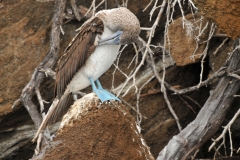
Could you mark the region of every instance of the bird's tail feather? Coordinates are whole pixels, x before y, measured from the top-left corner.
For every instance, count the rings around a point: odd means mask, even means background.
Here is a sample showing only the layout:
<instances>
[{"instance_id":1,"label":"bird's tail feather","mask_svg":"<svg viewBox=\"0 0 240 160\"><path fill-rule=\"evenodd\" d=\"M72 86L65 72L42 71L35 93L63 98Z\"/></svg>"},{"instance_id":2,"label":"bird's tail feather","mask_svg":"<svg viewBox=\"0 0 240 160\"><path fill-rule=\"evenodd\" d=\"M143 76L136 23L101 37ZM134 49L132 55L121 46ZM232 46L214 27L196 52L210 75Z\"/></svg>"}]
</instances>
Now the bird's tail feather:
<instances>
[{"instance_id":1,"label":"bird's tail feather","mask_svg":"<svg viewBox=\"0 0 240 160\"><path fill-rule=\"evenodd\" d=\"M39 128L38 129L38 130L33 139L32 142L35 142L39 135L48 125L53 123L57 121L68 109L67 105L69 98L71 94L69 93L65 93L58 102L54 102L58 99L55 99L53 103L45 117L42 122Z\"/></svg>"}]
</instances>

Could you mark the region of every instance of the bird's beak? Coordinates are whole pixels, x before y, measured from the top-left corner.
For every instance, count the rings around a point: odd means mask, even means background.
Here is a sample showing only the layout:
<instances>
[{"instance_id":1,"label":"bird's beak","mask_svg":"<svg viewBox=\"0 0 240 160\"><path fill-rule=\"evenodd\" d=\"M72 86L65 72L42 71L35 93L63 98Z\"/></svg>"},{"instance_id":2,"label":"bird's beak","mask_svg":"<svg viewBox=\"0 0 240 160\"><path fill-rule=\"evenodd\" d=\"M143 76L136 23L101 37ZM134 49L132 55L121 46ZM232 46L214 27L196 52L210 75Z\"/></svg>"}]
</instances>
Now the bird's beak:
<instances>
[{"instance_id":1,"label":"bird's beak","mask_svg":"<svg viewBox=\"0 0 240 160\"><path fill-rule=\"evenodd\" d=\"M98 40L98 45L119 45L120 43L120 38L123 32L118 30L117 32L113 34L109 37L102 39L99 41Z\"/></svg>"}]
</instances>

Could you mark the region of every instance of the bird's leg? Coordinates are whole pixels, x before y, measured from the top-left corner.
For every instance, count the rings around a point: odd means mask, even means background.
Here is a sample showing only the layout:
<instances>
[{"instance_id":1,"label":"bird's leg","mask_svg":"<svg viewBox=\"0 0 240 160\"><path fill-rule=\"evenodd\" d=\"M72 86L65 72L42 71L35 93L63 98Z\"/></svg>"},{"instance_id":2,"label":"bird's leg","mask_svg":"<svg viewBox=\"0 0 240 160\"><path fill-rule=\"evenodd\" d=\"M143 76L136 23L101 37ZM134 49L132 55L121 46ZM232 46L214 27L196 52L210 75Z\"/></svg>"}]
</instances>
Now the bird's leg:
<instances>
[{"instance_id":1,"label":"bird's leg","mask_svg":"<svg viewBox=\"0 0 240 160\"><path fill-rule=\"evenodd\" d=\"M73 98L73 100L76 101L78 100L78 98L77 94L73 93L72 92Z\"/></svg>"},{"instance_id":2,"label":"bird's leg","mask_svg":"<svg viewBox=\"0 0 240 160\"><path fill-rule=\"evenodd\" d=\"M90 82L92 86L93 92L95 92L100 100L102 101L100 102L104 102L110 100L115 100L120 101L118 98L109 92L103 89L99 81L100 80L97 80L95 81L97 85L97 88L94 82L90 76L89 78Z\"/></svg>"},{"instance_id":3,"label":"bird's leg","mask_svg":"<svg viewBox=\"0 0 240 160\"><path fill-rule=\"evenodd\" d=\"M92 77L88 77L90 81L93 91L97 90L97 88L93 80L92 81Z\"/></svg>"},{"instance_id":4,"label":"bird's leg","mask_svg":"<svg viewBox=\"0 0 240 160\"><path fill-rule=\"evenodd\" d=\"M99 80L98 79L95 81L99 90L101 90L107 94L112 97L112 99L119 101L120 101L116 96L104 89L103 88L101 85Z\"/></svg>"},{"instance_id":5,"label":"bird's leg","mask_svg":"<svg viewBox=\"0 0 240 160\"><path fill-rule=\"evenodd\" d=\"M78 91L76 92L74 92L72 93L74 101L78 100L78 95L82 96L82 97L86 95L86 93Z\"/></svg>"},{"instance_id":6,"label":"bird's leg","mask_svg":"<svg viewBox=\"0 0 240 160\"><path fill-rule=\"evenodd\" d=\"M98 89L103 89L103 88L100 83L98 79L94 82L96 82Z\"/></svg>"}]
</instances>

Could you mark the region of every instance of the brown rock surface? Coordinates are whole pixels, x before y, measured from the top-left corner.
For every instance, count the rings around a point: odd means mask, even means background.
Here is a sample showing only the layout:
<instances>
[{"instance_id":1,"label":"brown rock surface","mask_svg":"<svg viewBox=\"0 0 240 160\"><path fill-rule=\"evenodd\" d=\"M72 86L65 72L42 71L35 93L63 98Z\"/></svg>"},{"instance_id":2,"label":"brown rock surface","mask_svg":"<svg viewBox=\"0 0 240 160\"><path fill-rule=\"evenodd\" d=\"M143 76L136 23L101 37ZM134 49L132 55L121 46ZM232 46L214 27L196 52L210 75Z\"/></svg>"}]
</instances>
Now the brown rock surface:
<instances>
[{"instance_id":1,"label":"brown rock surface","mask_svg":"<svg viewBox=\"0 0 240 160\"><path fill-rule=\"evenodd\" d=\"M154 159L151 154L142 137L139 133L134 119L124 105L118 102L112 102L100 104L98 97L93 93L92 93L85 96L81 99L75 102L64 117L59 130L53 141L48 144L52 147L43 149L45 152L34 158L35 159L51 160L56 159L60 160L65 159L85 160L98 159L106 159L110 160L119 159L144 160L152 160Z\"/></svg>"},{"instance_id":2,"label":"brown rock surface","mask_svg":"<svg viewBox=\"0 0 240 160\"><path fill-rule=\"evenodd\" d=\"M33 69L41 62L43 58L46 54L48 50L49 33L53 10L53 2L49 3L41 3L36 1L28 0L24 0L18 1L14 0L8 1L0 1L0 45L0 85L0 98L4 98L4 101L0 103L0 116L6 114L12 110L11 107L14 101L19 98L21 91L26 84L29 80L31 76Z\"/></svg>"},{"instance_id":3,"label":"brown rock surface","mask_svg":"<svg viewBox=\"0 0 240 160\"><path fill-rule=\"evenodd\" d=\"M212 19L217 25L220 29L230 37L234 39L238 37L239 39L240 35L240 11L239 7L240 5L240 1L238 0L233 0L229 1L223 0L195 0L195 2L203 15L208 18Z\"/></svg>"},{"instance_id":4,"label":"brown rock surface","mask_svg":"<svg viewBox=\"0 0 240 160\"><path fill-rule=\"evenodd\" d=\"M207 22L205 18L201 21L198 20L201 18L200 15L195 15L195 17L192 16L192 14L189 14L185 16L188 22L183 22L186 24L190 22L192 23L192 31L190 30L191 28L189 25L184 25L183 29L183 24L182 17L179 18L175 20L171 24L168 29L168 33L170 41L170 53L173 58L178 66L184 66L189 64L198 62L202 56L202 54L206 46L206 43L200 45L199 43L198 47L196 51L196 49L197 45L194 36L198 36L200 23L202 23L202 29L203 29ZM201 40L197 43L207 40L209 31L209 28L210 24L208 24L208 27L199 38ZM188 33L190 32L194 32L195 33ZM194 22L197 21L199 22Z\"/></svg>"}]
</instances>

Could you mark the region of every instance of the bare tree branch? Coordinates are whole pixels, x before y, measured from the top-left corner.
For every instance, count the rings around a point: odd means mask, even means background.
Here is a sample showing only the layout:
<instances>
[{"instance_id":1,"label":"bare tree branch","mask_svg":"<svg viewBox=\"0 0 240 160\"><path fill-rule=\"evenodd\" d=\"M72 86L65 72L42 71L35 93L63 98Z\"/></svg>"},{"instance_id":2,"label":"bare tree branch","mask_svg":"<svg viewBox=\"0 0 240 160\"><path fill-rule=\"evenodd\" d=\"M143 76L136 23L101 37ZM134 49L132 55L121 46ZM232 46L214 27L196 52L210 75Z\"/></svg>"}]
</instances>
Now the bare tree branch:
<instances>
[{"instance_id":1,"label":"bare tree branch","mask_svg":"<svg viewBox=\"0 0 240 160\"><path fill-rule=\"evenodd\" d=\"M219 50L225 43L229 38L228 37L223 40L223 41L217 48L213 53L213 55L215 55L216 56Z\"/></svg>"},{"instance_id":2,"label":"bare tree branch","mask_svg":"<svg viewBox=\"0 0 240 160\"><path fill-rule=\"evenodd\" d=\"M227 131L229 132L229 136L231 137L231 127L232 125L240 114L240 109L239 109L234 116L229 122L226 126L222 127L225 129L222 131L222 133L219 137L214 140L213 141L213 142L209 148L209 152L217 143L218 142L226 136ZM233 152L232 142L231 138L230 137L231 154L230 156L232 156Z\"/></svg>"},{"instance_id":3,"label":"bare tree branch","mask_svg":"<svg viewBox=\"0 0 240 160\"><path fill-rule=\"evenodd\" d=\"M168 144L159 154L157 160L174 159L178 158L179 159L185 160L204 144L208 140L212 137L220 126L227 112L230 108L234 98L234 96L240 87L240 81L234 78L225 76L220 79L218 84L197 116L195 120L191 123L178 134L171 139ZM231 72L240 69L240 50L235 48L232 56L228 67L228 71ZM238 49L239 43L239 39L237 39L234 46Z\"/></svg>"},{"instance_id":4,"label":"bare tree branch","mask_svg":"<svg viewBox=\"0 0 240 160\"><path fill-rule=\"evenodd\" d=\"M37 85L38 87L43 80L45 76L44 72L38 71L42 68L52 68L56 63L58 59L60 47L60 26L62 25L63 13L65 8L66 0L57 0L55 6L51 33L50 44L50 49L48 54L47 55L40 64L40 67L35 68L35 70L30 81L29 82L25 87L22 92L21 96L21 100L23 104L29 113L37 129L40 125L42 120L42 118L37 109L36 105L32 102L32 97L36 94L35 89Z\"/></svg>"},{"instance_id":5,"label":"bare tree branch","mask_svg":"<svg viewBox=\"0 0 240 160\"><path fill-rule=\"evenodd\" d=\"M78 11L78 9L76 5L76 1L74 0L70 0L70 1L74 14L78 21L82 20L81 19L81 17Z\"/></svg>"}]
</instances>

